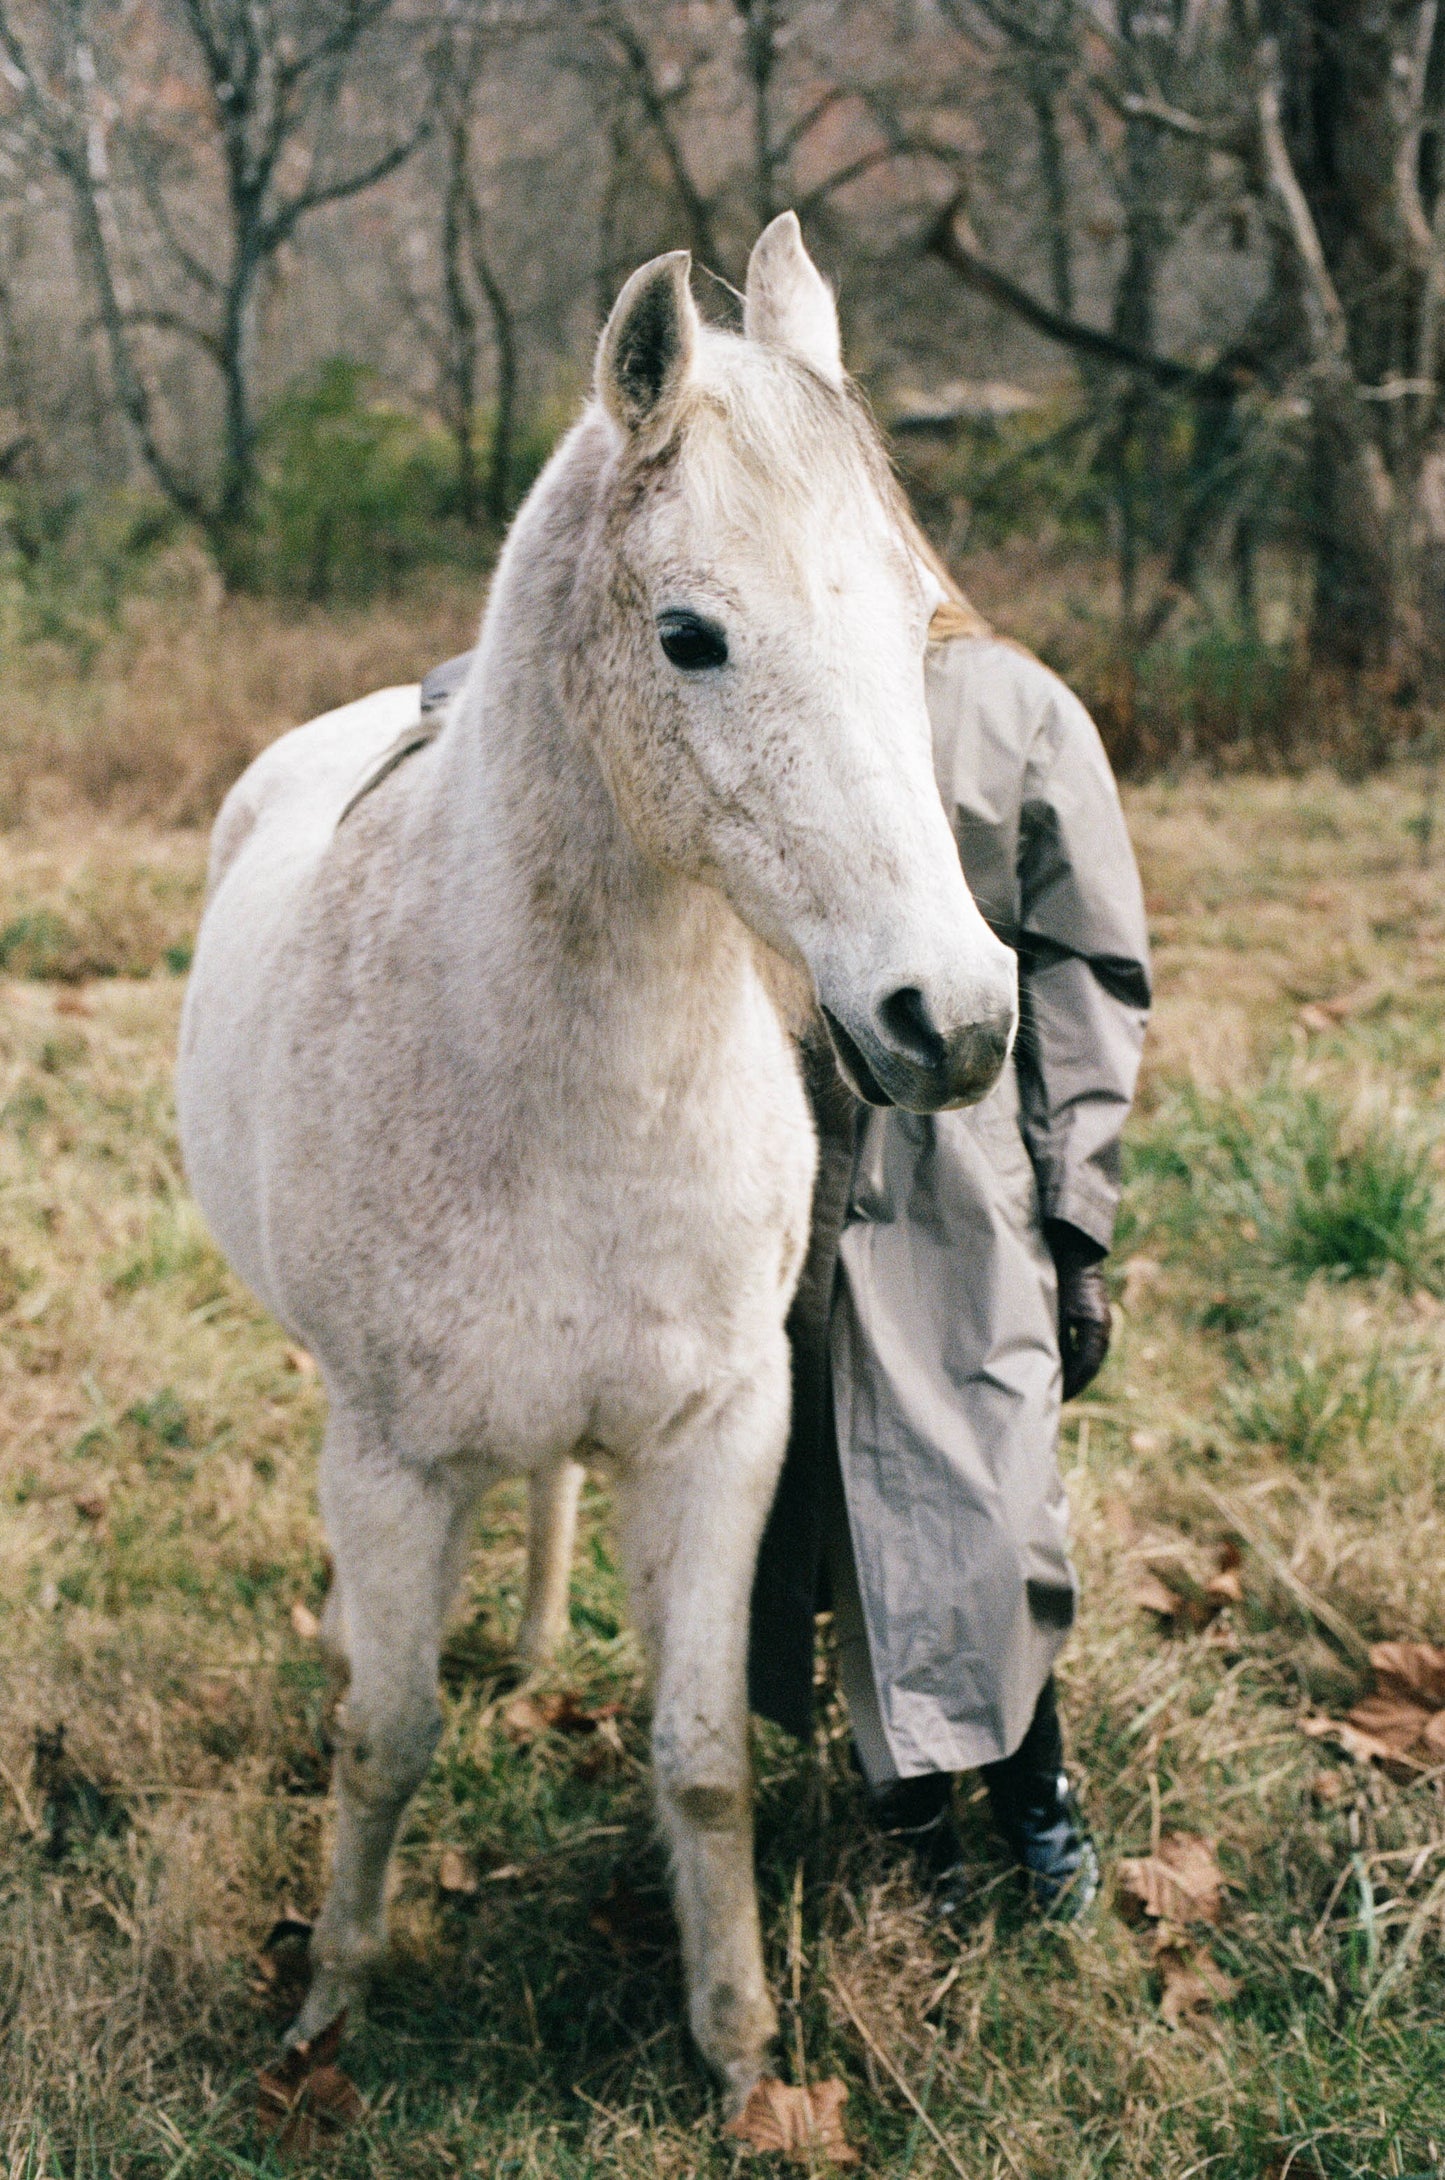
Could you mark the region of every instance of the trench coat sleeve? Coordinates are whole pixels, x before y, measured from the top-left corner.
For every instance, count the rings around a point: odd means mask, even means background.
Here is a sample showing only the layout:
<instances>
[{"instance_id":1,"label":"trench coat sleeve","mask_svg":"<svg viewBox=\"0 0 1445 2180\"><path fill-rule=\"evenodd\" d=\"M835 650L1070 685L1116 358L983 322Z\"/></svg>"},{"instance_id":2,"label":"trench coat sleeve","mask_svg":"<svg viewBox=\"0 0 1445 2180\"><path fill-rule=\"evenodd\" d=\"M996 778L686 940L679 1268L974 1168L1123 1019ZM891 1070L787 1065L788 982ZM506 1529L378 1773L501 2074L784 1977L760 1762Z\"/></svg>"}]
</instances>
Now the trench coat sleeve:
<instances>
[{"instance_id":1,"label":"trench coat sleeve","mask_svg":"<svg viewBox=\"0 0 1445 2180\"><path fill-rule=\"evenodd\" d=\"M1151 994L1147 925L1140 881L1115 783L1098 732L1081 703L1048 669L1024 652L997 640L962 640L946 647L936 678L956 682L952 705L938 686L930 697L936 721L963 721L986 741L1001 733L1012 746L1016 801L999 792L996 808L987 807L991 768L988 750L949 751L959 793L950 798L948 777L940 780L980 908L1019 955L1020 1023L1017 1051L1021 1130L1037 1176L1041 1219L1068 1223L1105 1251L1110 1246L1120 1190L1120 1138L1132 1103Z\"/></svg>"}]
</instances>

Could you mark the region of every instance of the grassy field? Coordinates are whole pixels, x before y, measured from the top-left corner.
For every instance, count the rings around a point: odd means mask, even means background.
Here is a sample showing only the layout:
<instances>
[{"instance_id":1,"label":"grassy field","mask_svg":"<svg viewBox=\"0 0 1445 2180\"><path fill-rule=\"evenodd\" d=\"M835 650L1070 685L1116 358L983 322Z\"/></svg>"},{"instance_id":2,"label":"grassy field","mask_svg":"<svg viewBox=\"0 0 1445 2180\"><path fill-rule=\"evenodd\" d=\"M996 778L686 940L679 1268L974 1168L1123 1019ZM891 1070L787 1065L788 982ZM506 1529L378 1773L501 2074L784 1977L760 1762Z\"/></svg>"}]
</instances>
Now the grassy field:
<instances>
[{"instance_id":1,"label":"grassy field","mask_svg":"<svg viewBox=\"0 0 1445 2180\"><path fill-rule=\"evenodd\" d=\"M1161 1955L1125 1914L1116 1876L1088 1929L1057 1932L1024 1916L966 1781L978 1902L960 1937L946 1940L864 1832L836 1705L812 1750L760 1739L759 1876L788 2070L848 2081L847 2125L870 2173L1271 2180L1445 2172L1445 1769L1357 1762L1300 1721L1343 1714L1369 1685L1362 1645L1391 1636L1445 1641L1445 893L1423 850L1426 782L1397 772L1348 785L1332 777L1154 785L1129 794L1158 949L1160 1004L1130 1156L1115 1354L1064 1433L1085 1606L1061 1676L1076 1767L1111 1870L1176 1831L1211 1842L1226 1880L1220 1917ZM154 642L85 701L111 721L108 770L77 773L75 728L52 693L39 745L13 727L4 757L13 824L0 851L0 2154L14 2180L115 2173L164 2180L276 2169L255 2121L255 2078L285 2021L286 1970L257 1960L274 1923L315 1910L327 1840L321 1673L309 1628L326 1580L312 1485L321 1409L315 1378L224 1269L183 1189L171 1117L170 1058L203 871L203 835L159 820L197 816L251 736L354 685L399 678L464 639L466 614L449 600L360 641L226 618L185 633L173 686ZM679 1969L647 1807L645 1699L612 1565L605 1500L588 1496L569 1645L550 1688L617 1711L593 1731L537 1730L511 1703L522 1527L514 1499L489 1509L445 1670L445 1738L403 1838L391 1965L344 2054L367 2112L317 2155L336 2174L706 2176L737 2166L679 2022ZM226 693L220 731L196 729L200 673ZM1170 1962L1189 1952L1199 1988L1175 2019ZM1188 1609L1238 1556L1222 1612ZM1172 1618L1139 1602L1150 1580L1182 1601ZM36 1758L36 1734L65 1725L65 1756ZM147 687L164 716L146 755Z\"/></svg>"}]
</instances>

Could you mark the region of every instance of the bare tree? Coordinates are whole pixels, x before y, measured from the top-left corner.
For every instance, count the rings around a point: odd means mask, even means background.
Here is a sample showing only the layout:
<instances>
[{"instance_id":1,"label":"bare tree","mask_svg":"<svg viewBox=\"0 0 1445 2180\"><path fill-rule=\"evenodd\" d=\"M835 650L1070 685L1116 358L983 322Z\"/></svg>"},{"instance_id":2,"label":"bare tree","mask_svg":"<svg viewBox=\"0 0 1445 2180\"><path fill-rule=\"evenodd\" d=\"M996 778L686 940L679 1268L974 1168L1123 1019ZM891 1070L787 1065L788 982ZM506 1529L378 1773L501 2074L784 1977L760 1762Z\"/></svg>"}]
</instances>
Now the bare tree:
<instances>
[{"instance_id":1,"label":"bare tree","mask_svg":"<svg viewBox=\"0 0 1445 2180\"><path fill-rule=\"evenodd\" d=\"M1050 246L1050 303L984 249L967 223L965 187L926 232L925 246L967 284L1078 356L1086 373L1106 372L1116 391L1112 440L1126 622L1146 641L1195 579L1212 543L1232 533L1242 592L1249 595L1261 465L1290 447L1305 488L1294 505L1315 569L1310 641L1315 657L1353 670L1389 666L1408 683L1423 640L1420 597L1421 475L1441 439L1439 380L1445 245L1441 128L1445 91L1445 25L1437 0L1366 9L1331 0L1172 0L1148 7L1123 0L1107 11L1073 0L1026 8L1018 0L940 0L960 31L986 41L1028 82L1038 133L1040 190ZM1199 310L1197 353L1171 356L1161 348L1159 286L1205 218L1243 223L1249 205L1264 266L1263 290L1225 334ZM1061 156L1061 119L1070 118L1116 208L1121 234L1109 326L1088 322L1073 299L1081 207ZM1175 506L1172 545L1145 516L1159 466L1157 394L1174 388L1195 404L1194 458ZM1161 585L1147 608L1136 603L1141 548L1164 551Z\"/></svg>"},{"instance_id":2,"label":"bare tree","mask_svg":"<svg viewBox=\"0 0 1445 2180\"><path fill-rule=\"evenodd\" d=\"M308 216L368 191L407 161L432 124L428 104L414 95L414 112L360 154L348 155L337 120L367 46L399 13L400 0L307 0L290 8L257 7L248 0L175 0L202 95L181 126L153 110L118 128L123 103L107 89L88 0L68 0L52 27L49 54L24 34L13 0L0 0L0 43L10 88L71 193L79 255L94 286L117 395L149 472L176 507L202 525L222 561L228 560L253 504L257 454L257 302L264 276ZM147 369L147 336L180 338L206 357L219 376L224 424L218 474L209 485L188 472L165 444ZM144 217L172 278L165 285L136 278L134 236ZM129 188L123 217L115 203L119 148Z\"/></svg>"},{"instance_id":3,"label":"bare tree","mask_svg":"<svg viewBox=\"0 0 1445 2180\"><path fill-rule=\"evenodd\" d=\"M453 24L436 58L439 125L444 164L442 260L445 319L442 366L444 404L457 449L457 509L470 527L484 517L499 529L510 512L518 385L518 346L515 319L493 254L487 248L486 227L478 192L473 139L476 96L498 34L498 25L475 15L469 21ZM492 420L485 471L479 471L476 450L481 355L479 299L489 318L494 363Z\"/></svg>"},{"instance_id":4,"label":"bare tree","mask_svg":"<svg viewBox=\"0 0 1445 2180\"><path fill-rule=\"evenodd\" d=\"M594 49L608 70L599 83L611 122L615 171L625 167L634 190L645 171L645 151L656 151L659 170L651 196L673 210L683 236L703 264L737 278L757 230L786 205L806 219L827 218L846 191L880 173L895 171L929 149L913 119L908 89L913 50L901 17L882 24L865 0L835 0L823 7L805 0L702 0L694 6L668 0L642 7L634 0L600 0L589 17Z\"/></svg>"}]
</instances>

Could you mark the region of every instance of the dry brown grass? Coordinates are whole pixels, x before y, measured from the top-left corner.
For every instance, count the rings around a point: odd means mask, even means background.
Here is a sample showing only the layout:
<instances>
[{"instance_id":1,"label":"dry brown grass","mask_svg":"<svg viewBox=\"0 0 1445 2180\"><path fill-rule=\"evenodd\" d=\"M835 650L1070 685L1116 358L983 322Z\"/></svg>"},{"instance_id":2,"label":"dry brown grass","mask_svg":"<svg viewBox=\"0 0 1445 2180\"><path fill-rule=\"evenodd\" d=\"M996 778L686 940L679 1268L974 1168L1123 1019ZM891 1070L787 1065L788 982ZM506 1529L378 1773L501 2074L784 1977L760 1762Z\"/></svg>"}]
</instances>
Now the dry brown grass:
<instances>
[{"instance_id":1,"label":"dry brown grass","mask_svg":"<svg viewBox=\"0 0 1445 2180\"><path fill-rule=\"evenodd\" d=\"M865 1834L836 1706L814 1751L760 1737L760 1872L787 2053L852 2083L847 2122L872 2172L930 2180L950 2169L871 2046L904 2075L970 2174L1130 2180L1426 2173L1445 2163L1444 1923L1437 1897L1410 1962L1373 2014L1366 2005L1445 1867L1445 1787L1384 1777L1299 1733L1301 1716L1353 1700L1361 1675L1299 1600L1299 1583L1363 1634L1445 1639L1445 1312L1392 1271L1346 1282L1294 1272L1228 1187L1228 1144L1252 1144L1325 1097L1364 1141L1402 1130L1435 1141L1444 1057L1439 874L1417 860L1421 780L1395 773L1349 789L1333 778L1148 786L1129 798L1159 944L1160 1006L1133 1149L1123 1258L1137 1261L1109 1370L1064 1433L1085 1606L1063 1673L1071 1743L1107 1860L1144 1852L1162 1828L1213 1838L1229 1885L1210 1952L1239 1995L1174 2030L1143 1943L1111 1903L1085 1932L1043 1929L1021 1913L974 1797L963 1810L979 1863L978 1907L959 1938L944 1939ZM325 1576L313 1497L317 1389L215 1255L179 1178L169 1092L182 954L199 893L203 837L89 812L71 803L0 839L0 932L43 911L74 936L51 962L12 957L0 1018L0 2143L15 2180L112 2174L169 2180L271 2169L252 2120L252 2070L273 2049L278 2022L252 1964L274 1918L316 1906L327 1834L319 1664L291 1609L318 1604ZM402 1844L394 1960L348 2050L371 2115L324 2160L343 2174L714 2175L735 2169L678 2022L678 1967L647 1810L644 1708L598 1494L588 1495L564 1682L624 1706L619 1752L554 1733L518 1748L500 1717L520 1580L521 1516L513 1499L487 1513L446 1675L444 1742ZM218 607L237 674L247 651L276 727L355 687L407 638L409 674L465 636L462 624L332 633L329 657L307 665L305 630ZM1207 1629L1170 1635L1134 1601L1141 1570L1163 1551L1207 1566L1225 1529L1217 1491L1246 1511L1245 1601ZM197 808L251 733L239 693L205 763L184 771L184 706L150 775ZM60 1721L96 1792L76 1789L63 1855L33 1767L34 1733ZM466 1849L483 1877L475 1895L439 1889L441 1849ZM116 684L109 702L139 735L145 707ZM1301 1013L1345 996L1338 1022Z\"/></svg>"}]
</instances>

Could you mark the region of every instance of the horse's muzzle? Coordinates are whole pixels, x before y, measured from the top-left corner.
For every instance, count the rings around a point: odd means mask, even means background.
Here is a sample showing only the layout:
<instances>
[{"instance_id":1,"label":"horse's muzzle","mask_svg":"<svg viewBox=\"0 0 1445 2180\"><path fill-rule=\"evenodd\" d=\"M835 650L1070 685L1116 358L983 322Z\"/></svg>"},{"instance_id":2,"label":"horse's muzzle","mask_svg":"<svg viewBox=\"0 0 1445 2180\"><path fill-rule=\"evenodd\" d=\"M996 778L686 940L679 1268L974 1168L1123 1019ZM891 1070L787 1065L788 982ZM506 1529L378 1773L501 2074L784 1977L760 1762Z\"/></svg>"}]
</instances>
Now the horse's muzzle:
<instances>
[{"instance_id":1,"label":"horse's muzzle","mask_svg":"<svg viewBox=\"0 0 1445 2180\"><path fill-rule=\"evenodd\" d=\"M869 1021L849 1027L825 1004L823 1011L840 1069L857 1094L872 1105L901 1107L921 1114L978 1103L993 1088L1011 1052L1017 1019L1017 1003L1011 991L1004 993L961 1025L946 1032L937 1026L924 993L916 986L903 986L887 994L873 1009Z\"/></svg>"}]
</instances>

